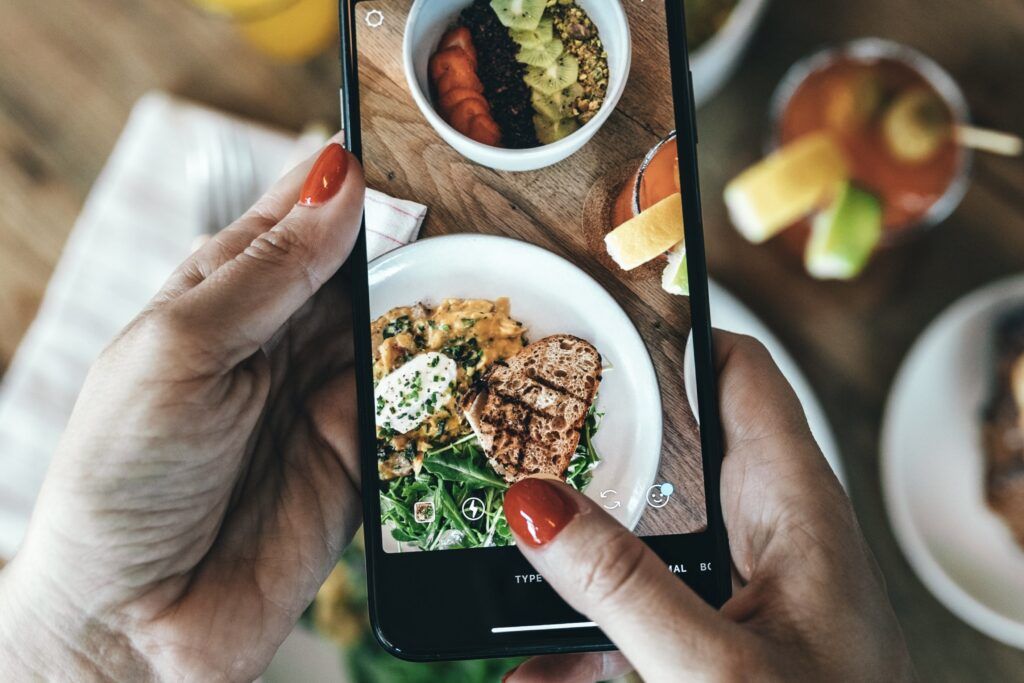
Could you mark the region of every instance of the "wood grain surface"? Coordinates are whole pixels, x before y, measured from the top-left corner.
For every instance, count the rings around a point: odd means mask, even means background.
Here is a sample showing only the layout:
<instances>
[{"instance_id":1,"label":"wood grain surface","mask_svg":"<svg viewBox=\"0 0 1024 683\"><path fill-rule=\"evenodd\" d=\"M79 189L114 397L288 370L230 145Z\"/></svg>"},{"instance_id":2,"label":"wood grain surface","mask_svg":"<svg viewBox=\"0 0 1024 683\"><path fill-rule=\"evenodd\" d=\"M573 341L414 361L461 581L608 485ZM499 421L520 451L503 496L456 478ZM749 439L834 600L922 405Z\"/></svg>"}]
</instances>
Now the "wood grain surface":
<instances>
[{"instance_id":1,"label":"wood grain surface","mask_svg":"<svg viewBox=\"0 0 1024 683\"><path fill-rule=\"evenodd\" d=\"M360 114L366 175L369 185L401 198L414 200L429 207L421 237L468 232L499 234L534 243L567 258L596 279L619 301L645 340L661 384L665 431L657 482L671 481L677 490L664 509L647 508L636 529L639 534L687 533L707 527L698 431L683 388L682 360L690 323L688 298L673 296L661 289L659 275L641 280L623 278L621 269L606 267L587 232L598 226L584 225L581 219L587 193L605 176L636 168L646 152L675 127L671 100L651 100L649 92L664 92L671 84L666 40L656 37L664 32L664 6L657 3L627 5L634 48L632 68L623 98L609 120L580 152L560 163L541 170L522 173L496 171L468 161L446 143L422 115L411 95L401 58L408 3L404 0L374 0L362 4L359 12L379 10L386 20L376 29L362 28L357 34L360 75ZM629 458L627 453L603 453L603 458ZM472 258L472 254L451 253L451 259ZM516 316L516 295L511 291L512 314ZM522 266L509 262L510 270Z\"/></svg>"},{"instance_id":2,"label":"wood grain surface","mask_svg":"<svg viewBox=\"0 0 1024 683\"><path fill-rule=\"evenodd\" d=\"M791 63L820 47L871 34L900 41L929 53L960 81L978 124L1024 133L1024 4L1019 0L877 0L843 1L773 0L739 71L719 95L699 111L701 173L709 259L714 277L754 309L786 344L818 392L841 445L852 499L882 570L922 681L1024 681L1024 654L974 631L938 604L909 568L888 527L878 478L878 436L884 402L899 363L927 323L959 296L995 279L1024 271L1024 162L979 155L975 164L971 189L957 212L946 222L905 247L883 254L860 281L847 285L814 283L781 253L749 246L728 224L720 195L725 182L761 154L768 132L766 113L771 92ZM0 4L0 321L0 364L5 368L34 314L65 239L135 100L149 89L161 88L241 114L297 130L312 121L337 122L339 72L334 54L300 67L271 64L239 40L229 27L201 15L179 0L6 0ZM541 244L557 250L571 247L550 238ZM669 103L650 90L651 102Z\"/></svg>"}]
</instances>

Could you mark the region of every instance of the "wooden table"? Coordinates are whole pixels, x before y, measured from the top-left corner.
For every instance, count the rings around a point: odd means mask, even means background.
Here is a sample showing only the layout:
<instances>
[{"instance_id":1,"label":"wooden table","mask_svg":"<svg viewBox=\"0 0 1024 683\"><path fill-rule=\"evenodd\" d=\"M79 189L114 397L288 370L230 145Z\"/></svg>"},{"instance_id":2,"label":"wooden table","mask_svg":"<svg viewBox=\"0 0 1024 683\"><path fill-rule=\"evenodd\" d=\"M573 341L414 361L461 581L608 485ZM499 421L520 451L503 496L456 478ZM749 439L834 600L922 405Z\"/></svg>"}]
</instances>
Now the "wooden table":
<instances>
[{"instance_id":1,"label":"wooden table","mask_svg":"<svg viewBox=\"0 0 1024 683\"><path fill-rule=\"evenodd\" d=\"M757 311L787 345L817 389L841 444L852 497L883 571L923 681L1022 680L1024 654L990 640L962 623L937 603L913 575L889 531L878 482L878 429L885 397L899 362L926 324L955 298L987 282L1024 269L1024 163L979 156L971 190L953 218L915 243L879 258L865 278L853 285L814 284L783 259L746 244L728 225L720 199L723 182L758 156L765 138L768 97L788 66L817 47L869 34L900 40L931 54L961 81L979 123L1022 133L1024 65L1024 7L1019 0L863 0L859 2L774 0L741 69L725 90L700 111L702 180L710 265L715 278ZM302 67L272 66L239 42L227 27L205 19L180 2L164 0L8 0L0 5L0 312L0 362L5 367L35 311L69 229L135 101L145 90L160 88L297 130L312 119L336 121L338 70L331 55Z\"/></svg>"}]
</instances>

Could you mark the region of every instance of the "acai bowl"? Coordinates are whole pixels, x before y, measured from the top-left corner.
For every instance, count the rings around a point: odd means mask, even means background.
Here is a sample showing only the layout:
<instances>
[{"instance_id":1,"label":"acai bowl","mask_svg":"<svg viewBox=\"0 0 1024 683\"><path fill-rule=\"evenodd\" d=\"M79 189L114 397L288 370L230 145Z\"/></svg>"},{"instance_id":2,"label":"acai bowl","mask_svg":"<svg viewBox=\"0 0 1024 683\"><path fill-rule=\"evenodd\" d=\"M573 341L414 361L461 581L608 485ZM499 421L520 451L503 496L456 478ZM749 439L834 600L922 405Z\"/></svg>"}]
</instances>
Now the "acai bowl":
<instances>
[{"instance_id":1,"label":"acai bowl","mask_svg":"<svg viewBox=\"0 0 1024 683\"><path fill-rule=\"evenodd\" d=\"M403 46L404 67L410 91L424 117L445 141L469 160L500 171L528 171L543 168L568 158L590 141L612 114L624 90L631 63L631 40L627 17L619 0L414 0L406 23Z\"/></svg>"}]
</instances>

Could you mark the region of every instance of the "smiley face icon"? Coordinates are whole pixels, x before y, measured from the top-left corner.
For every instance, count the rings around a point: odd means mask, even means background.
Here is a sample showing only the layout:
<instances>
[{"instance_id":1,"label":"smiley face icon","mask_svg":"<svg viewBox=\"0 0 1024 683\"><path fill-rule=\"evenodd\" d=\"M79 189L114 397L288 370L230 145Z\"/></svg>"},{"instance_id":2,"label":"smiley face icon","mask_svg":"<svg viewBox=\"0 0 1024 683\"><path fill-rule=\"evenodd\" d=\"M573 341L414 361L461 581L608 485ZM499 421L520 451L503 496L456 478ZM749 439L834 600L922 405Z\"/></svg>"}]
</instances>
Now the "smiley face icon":
<instances>
[{"instance_id":1,"label":"smiley face icon","mask_svg":"<svg viewBox=\"0 0 1024 683\"><path fill-rule=\"evenodd\" d=\"M655 484L648 489L646 498L649 506L658 509L665 507L668 503L674 491L674 486L670 483L666 482L659 484Z\"/></svg>"}]
</instances>

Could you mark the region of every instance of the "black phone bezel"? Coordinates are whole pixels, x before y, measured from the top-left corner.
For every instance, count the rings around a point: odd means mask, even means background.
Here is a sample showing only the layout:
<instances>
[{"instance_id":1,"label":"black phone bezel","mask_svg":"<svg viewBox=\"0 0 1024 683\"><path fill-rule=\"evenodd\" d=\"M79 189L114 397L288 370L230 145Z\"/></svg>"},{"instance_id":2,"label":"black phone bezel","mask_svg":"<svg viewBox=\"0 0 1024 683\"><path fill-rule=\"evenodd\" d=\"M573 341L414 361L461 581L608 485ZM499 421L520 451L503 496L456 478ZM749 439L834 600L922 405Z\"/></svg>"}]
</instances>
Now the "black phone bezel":
<instances>
[{"instance_id":1,"label":"black phone bezel","mask_svg":"<svg viewBox=\"0 0 1024 683\"><path fill-rule=\"evenodd\" d=\"M488 614L487 622L528 618L520 623L560 623L585 621L543 583L517 585L510 596L506 580L516 572L527 577L534 571L515 548L474 549L394 555L381 550L379 495L363 496L369 608L373 632L382 646L397 657L419 662L606 650L614 646L597 627L483 636L481 617ZM707 558L714 570L701 573L695 565L684 579L712 605L720 607L731 595L731 562L719 497L722 446L709 303L698 172L696 118L688 56L683 0L665 0L672 82L678 144L691 154L680 154L680 173L690 281L691 319L697 380L708 527L703 533L649 537L642 539L669 563L677 556ZM340 274L352 292L362 481L377 483L372 373L365 222L350 258ZM356 34L356 8L362 0L339 0L342 82L341 91L342 123L347 148L362 161ZM449 602L444 594L455 588L471 596Z\"/></svg>"}]
</instances>

